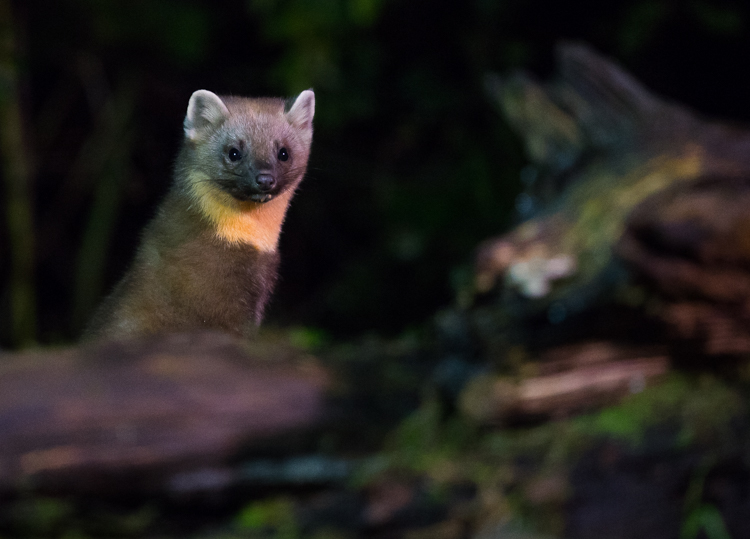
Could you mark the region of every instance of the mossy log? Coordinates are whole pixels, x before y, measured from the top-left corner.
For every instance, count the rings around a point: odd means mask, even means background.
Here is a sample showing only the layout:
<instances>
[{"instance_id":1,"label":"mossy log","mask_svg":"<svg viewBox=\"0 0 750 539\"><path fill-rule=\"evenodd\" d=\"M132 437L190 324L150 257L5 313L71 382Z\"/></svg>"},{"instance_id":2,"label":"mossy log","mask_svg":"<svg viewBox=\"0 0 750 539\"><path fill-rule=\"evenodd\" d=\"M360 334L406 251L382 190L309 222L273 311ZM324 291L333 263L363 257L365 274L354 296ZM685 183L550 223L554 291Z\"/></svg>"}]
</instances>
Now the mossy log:
<instances>
[{"instance_id":1,"label":"mossy log","mask_svg":"<svg viewBox=\"0 0 750 539\"><path fill-rule=\"evenodd\" d=\"M106 342L73 349L7 355L0 357L0 491L6 492L23 488L68 492L125 491L129 489L159 489L175 474L206 467L222 466L240 450L281 436L314 428L324 416L327 376L312 357L283 344L245 343L220 334L156 336L142 341Z\"/></svg>"},{"instance_id":2,"label":"mossy log","mask_svg":"<svg viewBox=\"0 0 750 539\"><path fill-rule=\"evenodd\" d=\"M656 296L660 304L655 313L678 329L681 338L707 340L707 352L750 352L750 255L748 205L750 198L750 131L701 117L685 108L655 96L618 66L581 45L563 45L558 51L559 78L549 84L539 84L523 73L490 80L489 88L509 122L523 136L531 165L523 172L529 186L518 202L527 220L505 235L487 241L478 249L476 289L484 293L499 287L501 307L522 317L553 313L550 319L589 309L595 304L615 298L634 306Z\"/></svg>"},{"instance_id":3,"label":"mossy log","mask_svg":"<svg viewBox=\"0 0 750 539\"><path fill-rule=\"evenodd\" d=\"M537 363L525 365L525 371L516 376L485 375L474 378L464 390L461 396L461 408L466 415L482 423L503 423L554 418L563 418L575 413L586 411L614 404L626 395L639 392L656 382L668 372L669 360L662 350L652 349L643 350L631 349L610 343L588 343L549 350Z\"/></svg>"}]
</instances>

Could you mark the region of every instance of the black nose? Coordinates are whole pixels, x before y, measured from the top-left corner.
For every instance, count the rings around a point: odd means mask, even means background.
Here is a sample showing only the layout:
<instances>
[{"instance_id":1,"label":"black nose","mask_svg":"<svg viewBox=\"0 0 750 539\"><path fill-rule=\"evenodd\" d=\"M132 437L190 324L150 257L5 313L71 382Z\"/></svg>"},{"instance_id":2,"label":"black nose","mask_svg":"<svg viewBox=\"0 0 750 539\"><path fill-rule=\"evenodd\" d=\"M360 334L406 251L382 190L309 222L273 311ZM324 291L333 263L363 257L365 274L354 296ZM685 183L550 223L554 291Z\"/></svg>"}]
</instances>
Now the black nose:
<instances>
[{"instance_id":1,"label":"black nose","mask_svg":"<svg viewBox=\"0 0 750 539\"><path fill-rule=\"evenodd\" d=\"M269 191L274 188L276 183L275 179L272 175L268 174L259 174L256 178L256 180L258 187L261 191Z\"/></svg>"}]
</instances>

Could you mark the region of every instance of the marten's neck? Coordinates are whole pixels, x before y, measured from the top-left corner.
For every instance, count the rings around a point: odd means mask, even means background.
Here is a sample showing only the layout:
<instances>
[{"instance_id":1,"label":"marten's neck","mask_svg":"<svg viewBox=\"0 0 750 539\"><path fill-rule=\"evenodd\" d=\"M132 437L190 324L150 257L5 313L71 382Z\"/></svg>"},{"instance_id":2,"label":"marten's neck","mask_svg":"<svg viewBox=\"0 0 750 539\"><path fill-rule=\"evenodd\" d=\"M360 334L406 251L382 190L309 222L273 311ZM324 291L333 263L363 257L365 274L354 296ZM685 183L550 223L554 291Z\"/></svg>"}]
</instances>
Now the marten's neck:
<instances>
[{"instance_id":1,"label":"marten's neck","mask_svg":"<svg viewBox=\"0 0 750 539\"><path fill-rule=\"evenodd\" d=\"M243 244L250 245L262 252L272 252L276 251L282 226L288 206L293 194L292 189L283 193L266 203L259 203L251 201L239 201L226 194L219 192L210 186L209 181L192 177L189 182L192 205L210 225L219 239L234 245Z\"/></svg>"}]
</instances>

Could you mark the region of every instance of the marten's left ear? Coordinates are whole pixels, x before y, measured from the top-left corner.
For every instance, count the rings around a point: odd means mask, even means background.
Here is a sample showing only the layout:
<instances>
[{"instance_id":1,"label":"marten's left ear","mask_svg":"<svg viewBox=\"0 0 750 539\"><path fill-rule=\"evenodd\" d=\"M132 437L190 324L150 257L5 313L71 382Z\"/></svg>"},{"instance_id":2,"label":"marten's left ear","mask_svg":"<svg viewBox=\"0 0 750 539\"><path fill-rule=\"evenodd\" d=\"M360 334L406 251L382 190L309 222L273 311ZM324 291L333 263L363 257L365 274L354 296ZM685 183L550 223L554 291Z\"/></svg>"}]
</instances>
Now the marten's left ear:
<instances>
[{"instance_id":1,"label":"marten's left ear","mask_svg":"<svg viewBox=\"0 0 750 539\"><path fill-rule=\"evenodd\" d=\"M206 90L198 90L193 93L189 101L187 112L184 122L184 131L187 138L194 141L201 138L211 130L216 128L222 124L229 116L229 112L223 101L215 94Z\"/></svg>"},{"instance_id":2,"label":"marten's left ear","mask_svg":"<svg viewBox=\"0 0 750 539\"><path fill-rule=\"evenodd\" d=\"M300 93L289 110L286 114L288 119L291 124L297 127L311 129L315 108L315 96L313 90L306 90Z\"/></svg>"}]
</instances>

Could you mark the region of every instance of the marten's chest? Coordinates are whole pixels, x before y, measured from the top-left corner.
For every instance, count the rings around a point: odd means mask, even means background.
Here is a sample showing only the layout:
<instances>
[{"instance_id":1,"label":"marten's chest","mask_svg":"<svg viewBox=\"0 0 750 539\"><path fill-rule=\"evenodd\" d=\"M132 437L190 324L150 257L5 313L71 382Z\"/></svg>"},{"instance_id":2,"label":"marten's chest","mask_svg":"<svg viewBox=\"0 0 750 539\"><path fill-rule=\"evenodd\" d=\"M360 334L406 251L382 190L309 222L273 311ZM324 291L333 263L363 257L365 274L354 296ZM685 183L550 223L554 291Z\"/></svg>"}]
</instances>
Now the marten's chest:
<instances>
[{"instance_id":1,"label":"marten's chest","mask_svg":"<svg viewBox=\"0 0 750 539\"><path fill-rule=\"evenodd\" d=\"M221 328L235 332L248 323L259 324L263 309L274 287L279 259L277 252L262 252L249 245L230 245L215 239L202 236L184 243L175 249L160 253L157 262L158 268L154 275L157 282L162 283L164 297L180 317L200 326Z\"/></svg>"}]
</instances>

